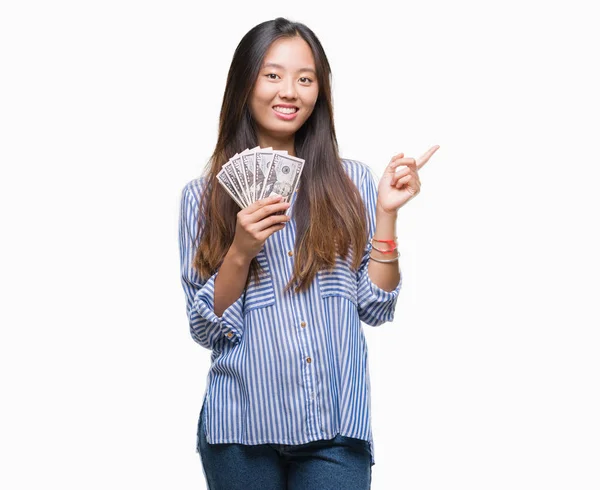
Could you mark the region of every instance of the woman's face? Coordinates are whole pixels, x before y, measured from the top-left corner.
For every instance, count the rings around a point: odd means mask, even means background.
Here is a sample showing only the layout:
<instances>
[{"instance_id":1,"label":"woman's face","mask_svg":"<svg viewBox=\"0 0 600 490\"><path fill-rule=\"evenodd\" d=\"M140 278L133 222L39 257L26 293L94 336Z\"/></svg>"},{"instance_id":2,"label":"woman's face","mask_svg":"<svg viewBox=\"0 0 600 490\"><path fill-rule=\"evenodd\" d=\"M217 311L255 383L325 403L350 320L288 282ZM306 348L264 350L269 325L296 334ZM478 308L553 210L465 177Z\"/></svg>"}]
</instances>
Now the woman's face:
<instances>
[{"instance_id":1,"label":"woman's face","mask_svg":"<svg viewBox=\"0 0 600 490\"><path fill-rule=\"evenodd\" d=\"M249 107L260 133L278 138L285 138L294 134L310 116L314 108L319 92L314 59L309 45L300 37L278 39L269 48L265 56L264 61L250 96ZM285 108L292 105L295 109Z\"/></svg>"}]
</instances>

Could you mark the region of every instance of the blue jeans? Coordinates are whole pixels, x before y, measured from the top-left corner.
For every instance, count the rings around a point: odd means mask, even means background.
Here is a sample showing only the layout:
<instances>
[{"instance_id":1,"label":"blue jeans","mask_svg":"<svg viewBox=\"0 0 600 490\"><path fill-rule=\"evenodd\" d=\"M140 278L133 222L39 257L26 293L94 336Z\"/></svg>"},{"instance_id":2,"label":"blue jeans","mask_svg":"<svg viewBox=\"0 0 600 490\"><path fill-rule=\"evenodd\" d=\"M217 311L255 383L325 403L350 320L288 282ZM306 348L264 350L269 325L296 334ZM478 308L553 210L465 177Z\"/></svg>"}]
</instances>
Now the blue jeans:
<instances>
[{"instance_id":1,"label":"blue jeans","mask_svg":"<svg viewBox=\"0 0 600 490\"><path fill-rule=\"evenodd\" d=\"M248 445L232 443L222 444L208 444L204 432L204 405L202 406L198 426L198 450L209 490L369 490L371 483L371 467L369 445L367 441L338 435L333 439L315 441L300 445L263 444L255 445Z\"/></svg>"}]
</instances>

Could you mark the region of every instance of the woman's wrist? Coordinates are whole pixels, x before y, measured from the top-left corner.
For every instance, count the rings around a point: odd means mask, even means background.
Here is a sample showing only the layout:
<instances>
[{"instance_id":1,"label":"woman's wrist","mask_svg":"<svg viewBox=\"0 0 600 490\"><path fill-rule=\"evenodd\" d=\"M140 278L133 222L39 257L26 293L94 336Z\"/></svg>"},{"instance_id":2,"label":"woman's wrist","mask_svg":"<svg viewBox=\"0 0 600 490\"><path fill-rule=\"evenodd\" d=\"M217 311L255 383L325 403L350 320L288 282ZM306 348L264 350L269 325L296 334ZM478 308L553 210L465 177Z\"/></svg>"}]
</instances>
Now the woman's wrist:
<instances>
[{"instance_id":1,"label":"woman's wrist","mask_svg":"<svg viewBox=\"0 0 600 490\"><path fill-rule=\"evenodd\" d=\"M376 212L376 219L374 237L375 238L387 239L394 238L396 234L397 211L393 213L389 213L381 209L378 204Z\"/></svg>"},{"instance_id":2,"label":"woman's wrist","mask_svg":"<svg viewBox=\"0 0 600 490\"><path fill-rule=\"evenodd\" d=\"M250 263L253 258L249 258L244 254L240 253L233 243L229 249L227 253L225 258L227 259L240 268L249 268Z\"/></svg>"},{"instance_id":3,"label":"woman's wrist","mask_svg":"<svg viewBox=\"0 0 600 490\"><path fill-rule=\"evenodd\" d=\"M389 220L393 220L395 221L397 219L398 211L397 209L390 212L391 211L385 211L379 203L380 202L377 202L376 209L376 215L378 219Z\"/></svg>"},{"instance_id":4,"label":"woman's wrist","mask_svg":"<svg viewBox=\"0 0 600 490\"><path fill-rule=\"evenodd\" d=\"M389 213L383 210L377 203L375 229L373 239L377 245L372 244L370 257L375 260L379 259L387 261L394 257L398 257L396 229L397 216L397 212ZM381 243L377 240L383 240Z\"/></svg>"}]
</instances>

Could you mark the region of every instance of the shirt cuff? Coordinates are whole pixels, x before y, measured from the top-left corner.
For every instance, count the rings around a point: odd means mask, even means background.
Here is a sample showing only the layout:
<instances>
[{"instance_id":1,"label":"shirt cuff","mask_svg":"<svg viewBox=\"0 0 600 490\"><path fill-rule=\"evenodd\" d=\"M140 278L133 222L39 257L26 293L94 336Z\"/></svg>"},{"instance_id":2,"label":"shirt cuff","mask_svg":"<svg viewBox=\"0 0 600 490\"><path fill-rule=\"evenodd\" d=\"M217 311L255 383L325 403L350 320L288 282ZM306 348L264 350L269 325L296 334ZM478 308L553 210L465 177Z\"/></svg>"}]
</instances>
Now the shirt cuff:
<instances>
[{"instance_id":1,"label":"shirt cuff","mask_svg":"<svg viewBox=\"0 0 600 490\"><path fill-rule=\"evenodd\" d=\"M239 298L226 309L221 316L217 316L214 311L214 298L215 280L219 270L217 270L206 282L202 288L197 293L193 305L200 315L219 326L218 332L228 338L231 342L236 343L240 341L243 330L243 308L244 304L245 290L241 293Z\"/></svg>"},{"instance_id":2,"label":"shirt cuff","mask_svg":"<svg viewBox=\"0 0 600 490\"><path fill-rule=\"evenodd\" d=\"M358 279L358 300L359 316L362 321L370 325L377 326L393 320L397 301L402 284L402 273L400 270L400 277L397 286L391 291L384 290L372 281L368 273L368 267L369 257L372 246L369 242L366 250Z\"/></svg>"}]
</instances>

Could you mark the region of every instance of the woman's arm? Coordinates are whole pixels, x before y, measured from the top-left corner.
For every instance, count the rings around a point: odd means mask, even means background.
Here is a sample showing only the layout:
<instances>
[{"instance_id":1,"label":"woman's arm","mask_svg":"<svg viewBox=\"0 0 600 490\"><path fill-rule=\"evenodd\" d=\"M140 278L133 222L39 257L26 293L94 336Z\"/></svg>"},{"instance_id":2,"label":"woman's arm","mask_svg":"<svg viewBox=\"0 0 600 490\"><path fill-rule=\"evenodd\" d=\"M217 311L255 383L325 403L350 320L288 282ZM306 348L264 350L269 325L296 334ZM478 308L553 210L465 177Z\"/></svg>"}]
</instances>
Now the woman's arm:
<instances>
[{"instance_id":1,"label":"woman's arm","mask_svg":"<svg viewBox=\"0 0 600 490\"><path fill-rule=\"evenodd\" d=\"M186 308L191 336L198 343L208 349L213 349L217 343L225 336L232 342L237 342L243 333L243 311L245 298L242 287L233 301L225 300L229 303L225 309L220 302L220 315L215 315L214 297L216 288L215 283L220 273L220 268L209 279L201 279L193 266L196 249L195 238L197 234L199 199L202 191L198 182L192 182L185 186L182 192L179 225L179 235L181 278L186 300ZM231 261L227 261L226 268Z\"/></svg>"},{"instance_id":2,"label":"woman's arm","mask_svg":"<svg viewBox=\"0 0 600 490\"><path fill-rule=\"evenodd\" d=\"M387 263L379 263L369 258L371 253L376 258L386 255L383 259L389 259L391 254L383 254L373 249L371 244L367 242L357 274L358 294L358 312L360 320L369 325L376 326L393 320L396 304L402 281L401 274L398 261ZM392 239L395 235L396 219L395 215L383 212L377 205L378 189L371 170L366 166L362 181L359 187L366 207L368 222L368 238ZM383 244L378 248L386 249Z\"/></svg>"},{"instance_id":3,"label":"woman's arm","mask_svg":"<svg viewBox=\"0 0 600 490\"><path fill-rule=\"evenodd\" d=\"M273 213L286 210L291 205L283 200L281 196L274 195L254 202L237 213L236 224L236 232L232 243L221 265L215 282L214 311L218 317L244 292L247 281L251 261L262 249L267 238L276 231L282 229L285 223L291 219L286 214L278 215Z\"/></svg>"},{"instance_id":4,"label":"woman's arm","mask_svg":"<svg viewBox=\"0 0 600 490\"><path fill-rule=\"evenodd\" d=\"M382 289L389 292L395 290L398 285L400 278L399 261L395 261L387 263L383 263L373 260L369 260L368 271L369 276L373 282ZM376 224L373 238L386 240L393 239L396 235L396 227L397 213L390 214L384 211L377 206L376 213ZM396 256L396 251L390 254L385 254L374 249L370 252L374 258L385 260ZM378 248L387 249L387 245L380 246L377 244Z\"/></svg>"},{"instance_id":5,"label":"woman's arm","mask_svg":"<svg viewBox=\"0 0 600 490\"><path fill-rule=\"evenodd\" d=\"M214 313L220 317L226 309L238 299L244 290L246 285L249 270L250 262L244 255L239 253L232 244L221 265L215 281L214 302Z\"/></svg>"},{"instance_id":6,"label":"woman's arm","mask_svg":"<svg viewBox=\"0 0 600 490\"><path fill-rule=\"evenodd\" d=\"M395 228L398 209L403 206L420 192L421 183L418 172L438 149L440 145L434 145L417 160L413 158L404 158L404 153L400 153L392 158L386 169L378 185L376 209L376 227L373 238L386 239L395 239ZM371 260L368 269L369 277L382 289L389 291L393 290L400 280L400 273L398 269L397 261L387 263L383 263ZM386 255L396 256L396 253L384 254L372 249L371 254L376 259L387 259Z\"/></svg>"}]
</instances>

